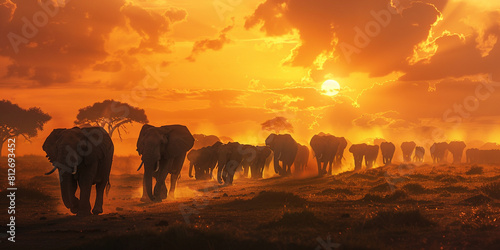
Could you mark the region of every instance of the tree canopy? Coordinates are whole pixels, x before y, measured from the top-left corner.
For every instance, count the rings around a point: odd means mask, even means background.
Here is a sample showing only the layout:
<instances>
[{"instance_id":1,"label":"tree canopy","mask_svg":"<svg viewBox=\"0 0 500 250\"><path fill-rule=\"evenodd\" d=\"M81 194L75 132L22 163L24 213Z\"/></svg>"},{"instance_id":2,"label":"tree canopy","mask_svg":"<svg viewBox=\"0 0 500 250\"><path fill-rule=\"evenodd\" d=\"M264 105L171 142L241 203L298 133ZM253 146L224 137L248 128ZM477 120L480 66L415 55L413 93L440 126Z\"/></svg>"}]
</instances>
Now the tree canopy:
<instances>
[{"instance_id":1,"label":"tree canopy","mask_svg":"<svg viewBox=\"0 0 500 250\"><path fill-rule=\"evenodd\" d=\"M0 154L3 143L9 139L21 135L27 140L38 135L38 130L43 130L44 124L50 120L51 116L45 113L39 107L32 107L28 109L24 109L15 104L14 104L7 100L0 100Z\"/></svg>"},{"instance_id":2,"label":"tree canopy","mask_svg":"<svg viewBox=\"0 0 500 250\"><path fill-rule=\"evenodd\" d=\"M117 131L121 140L121 129L126 131L125 124L135 122L144 124L149 122L144 110L119 101L109 100L104 100L106 101L94 103L93 105L80 109L77 115L77 119L74 123L79 126L85 126L89 125L94 126L102 126L109 134L111 138L115 130Z\"/></svg>"},{"instance_id":3,"label":"tree canopy","mask_svg":"<svg viewBox=\"0 0 500 250\"><path fill-rule=\"evenodd\" d=\"M262 128L262 130L270 131L274 132L278 134L283 131L293 133L293 125L287 121L288 120L284 117L275 117L275 118L268 120L265 122L261 124Z\"/></svg>"}]
</instances>

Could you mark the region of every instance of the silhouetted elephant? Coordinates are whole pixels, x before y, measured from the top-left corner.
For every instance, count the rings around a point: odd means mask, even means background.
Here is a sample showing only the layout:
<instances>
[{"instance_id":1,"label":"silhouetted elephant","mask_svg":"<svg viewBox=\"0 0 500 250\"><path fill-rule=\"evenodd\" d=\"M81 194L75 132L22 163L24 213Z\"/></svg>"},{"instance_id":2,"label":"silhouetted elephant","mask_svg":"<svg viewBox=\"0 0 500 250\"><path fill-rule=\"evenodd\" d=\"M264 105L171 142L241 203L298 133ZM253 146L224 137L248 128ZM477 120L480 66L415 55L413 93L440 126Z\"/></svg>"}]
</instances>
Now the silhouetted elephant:
<instances>
[{"instance_id":1,"label":"silhouetted elephant","mask_svg":"<svg viewBox=\"0 0 500 250\"><path fill-rule=\"evenodd\" d=\"M90 199L92 185L96 184L96 195L95 204L92 213L97 215L103 212L103 194L106 188L109 190L109 178L112 162L114 150L113 142L107 132L101 127L95 127L81 128L76 127L69 129L54 129L46 139L42 147L46 153L47 157L54 167L47 175L52 173L57 169L59 172L61 194L64 204L71 212L80 216L89 215L91 210ZM80 189L80 199L76 198L75 194L77 190L77 185Z\"/></svg>"},{"instance_id":2,"label":"silhouetted elephant","mask_svg":"<svg viewBox=\"0 0 500 250\"><path fill-rule=\"evenodd\" d=\"M372 168L376 161L379 151L379 146L377 145L367 145L365 153L365 162L367 169Z\"/></svg>"},{"instance_id":3,"label":"silhouetted elephant","mask_svg":"<svg viewBox=\"0 0 500 250\"><path fill-rule=\"evenodd\" d=\"M466 146L465 142L461 141L453 141L448 144L448 148L449 152L453 155L453 162L454 164L458 164L461 163L462 158L464 149L466 148Z\"/></svg>"},{"instance_id":4,"label":"silhouetted elephant","mask_svg":"<svg viewBox=\"0 0 500 250\"><path fill-rule=\"evenodd\" d=\"M330 175L332 172L332 165L336 155L340 142L339 138L329 134L320 133L312 137L310 141L310 145L313 151L316 158L318 169L318 175L321 176L327 174L327 166L329 167L328 172Z\"/></svg>"},{"instance_id":5,"label":"silhouetted elephant","mask_svg":"<svg viewBox=\"0 0 500 250\"><path fill-rule=\"evenodd\" d=\"M295 174L299 174L305 171L307 164L309 156L309 149L308 147L304 145L298 144L298 149L296 157L294 161L294 164Z\"/></svg>"},{"instance_id":6,"label":"silhouetted elephant","mask_svg":"<svg viewBox=\"0 0 500 250\"><path fill-rule=\"evenodd\" d=\"M255 179L264 177L263 176L263 172L266 162L270 155L271 155L272 151L269 147L265 146L256 146L255 148L257 152L255 160L252 162L251 167L251 178Z\"/></svg>"},{"instance_id":7,"label":"silhouetted elephant","mask_svg":"<svg viewBox=\"0 0 500 250\"><path fill-rule=\"evenodd\" d=\"M395 149L395 145L391 142L382 142L380 145L380 149L382 153L384 166L385 165L391 164L393 156L394 156Z\"/></svg>"},{"instance_id":8,"label":"silhouetted elephant","mask_svg":"<svg viewBox=\"0 0 500 250\"><path fill-rule=\"evenodd\" d=\"M155 202L159 202L167 196L167 191L165 181L168 174L171 175L169 195L173 198L175 197L175 187L185 159L187 152L193 147L194 139L187 127L180 125L169 125L156 127L145 123L142 128L139 135L137 143L137 149L138 153L141 157L142 162L138 170L144 165L143 192L143 198L140 200L147 200L147 198ZM152 181L153 176L156 180L156 182L153 193Z\"/></svg>"},{"instance_id":9,"label":"silhouetted elephant","mask_svg":"<svg viewBox=\"0 0 500 250\"><path fill-rule=\"evenodd\" d=\"M192 149L198 149L209 146L214 145L216 142L220 142L220 140L217 136L213 135L195 134L193 134L195 141Z\"/></svg>"},{"instance_id":10,"label":"silhouetted elephant","mask_svg":"<svg viewBox=\"0 0 500 250\"><path fill-rule=\"evenodd\" d=\"M401 144L401 148L403 153L403 158L404 162L411 162L413 152L416 146L416 143L412 141L408 142L404 142Z\"/></svg>"},{"instance_id":11,"label":"silhouetted elephant","mask_svg":"<svg viewBox=\"0 0 500 250\"><path fill-rule=\"evenodd\" d=\"M213 170L217 164L217 155L218 147L223 144L219 141L210 146L205 147L198 149L193 149L187 154L187 158L190 162L189 173L189 177L192 178L192 171L194 166L195 172L195 178L198 180L202 180L211 179Z\"/></svg>"},{"instance_id":12,"label":"silhouetted elephant","mask_svg":"<svg viewBox=\"0 0 500 250\"><path fill-rule=\"evenodd\" d=\"M362 166L363 159L365 156L365 155L368 145L363 143L364 144L353 144L349 149L349 153L350 151L353 155L355 164L355 169L353 170L361 170Z\"/></svg>"},{"instance_id":13,"label":"silhouetted elephant","mask_svg":"<svg viewBox=\"0 0 500 250\"><path fill-rule=\"evenodd\" d=\"M274 164L275 172L281 175L291 175L291 166L295 159L298 149L297 142L293 139L291 135L287 134L278 135L273 133L269 135L266 139L265 143L273 150L274 154ZM281 160L283 167L280 166L279 163Z\"/></svg>"},{"instance_id":14,"label":"silhouetted elephant","mask_svg":"<svg viewBox=\"0 0 500 250\"><path fill-rule=\"evenodd\" d=\"M218 162L217 166L218 170L217 179L220 184L224 183L226 185L232 185L235 173L242 162L243 158L243 145L236 142L230 142L223 145L218 146Z\"/></svg>"},{"instance_id":15,"label":"silhouetted elephant","mask_svg":"<svg viewBox=\"0 0 500 250\"><path fill-rule=\"evenodd\" d=\"M466 150L466 159L467 163L479 163L479 156L480 150L476 148L471 148Z\"/></svg>"},{"instance_id":16,"label":"silhouetted elephant","mask_svg":"<svg viewBox=\"0 0 500 250\"><path fill-rule=\"evenodd\" d=\"M248 177L248 173L251 168L251 178L255 179L258 178L262 178L264 167L266 163L267 158L268 158L272 151L269 147L265 146L242 145L242 150L243 158L240 166L243 168L243 172L242 177Z\"/></svg>"},{"instance_id":17,"label":"silhouetted elephant","mask_svg":"<svg viewBox=\"0 0 500 250\"><path fill-rule=\"evenodd\" d=\"M342 165L342 159L344 159L344 153L345 149L347 146L347 140L343 137L337 137L339 142L339 143L335 157L334 161L334 165L335 165L337 169L340 169Z\"/></svg>"},{"instance_id":18,"label":"silhouetted elephant","mask_svg":"<svg viewBox=\"0 0 500 250\"><path fill-rule=\"evenodd\" d=\"M471 148L473 149L468 149L466 152L467 161L468 163L481 164L500 164L500 150L496 149L482 150L480 150L476 148Z\"/></svg>"},{"instance_id":19,"label":"silhouetted elephant","mask_svg":"<svg viewBox=\"0 0 500 250\"><path fill-rule=\"evenodd\" d=\"M446 162L446 158L448 149L448 143L444 142L439 142L441 143L435 143L430 147L430 151L432 159L433 159L433 163L439 163Z\"/></svg>"},{"instance_id":20,"label":"silhouetted elephant","mask_svg":"<svg viewBox=\"0 0 500 250\"><path fill-rule=\"evenodd\" d=\"M415 151L414 158L413 158L415 162L423 162L425 153L425 149L423 147L419 146L418 145L415 149Z\"/></svg>"}]
</instances>

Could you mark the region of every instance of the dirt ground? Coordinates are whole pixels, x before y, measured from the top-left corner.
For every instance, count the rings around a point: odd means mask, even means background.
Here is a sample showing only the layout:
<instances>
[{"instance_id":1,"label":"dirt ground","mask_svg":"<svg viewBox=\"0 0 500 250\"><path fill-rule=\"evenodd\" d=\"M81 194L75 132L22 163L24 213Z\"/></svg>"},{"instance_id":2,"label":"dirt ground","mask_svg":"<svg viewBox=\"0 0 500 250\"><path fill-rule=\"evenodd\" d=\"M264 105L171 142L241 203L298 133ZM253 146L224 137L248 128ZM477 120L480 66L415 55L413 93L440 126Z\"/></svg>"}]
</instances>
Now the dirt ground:
<instances>
[{"instance_id":1,"label":"dirt ground","mask_svg":"<svg viewBox=\"0 0 500 250\"><path fill-rule=\"evenodd\" d=\"M268 172L268 178L257 180L237 178L232 186L219 186L215 180L197 181L188 177L186 166L178 183L175 199L169 198L161 203L144 203L140 201L142 193L142 171L135 172L139 161L138 157L116 157L112 171L110 191L104 202L104 214L98 216L78 217L71 214L62 204L57 173L46 177L43 173L51 169L50 163L43 157L35 156L18 157L16 179L16 243L7 242L7 202L5 158L1 158L0 180L0 208L3 228L0 233L0 249L149 249L153 248L174 249L402 249L500 249L500 166L440 165L413 165L397 164L355 172L351 171L332 176L277 177ZM310 164L311 173L317 168Z\"/></svg>"}]
</instances>

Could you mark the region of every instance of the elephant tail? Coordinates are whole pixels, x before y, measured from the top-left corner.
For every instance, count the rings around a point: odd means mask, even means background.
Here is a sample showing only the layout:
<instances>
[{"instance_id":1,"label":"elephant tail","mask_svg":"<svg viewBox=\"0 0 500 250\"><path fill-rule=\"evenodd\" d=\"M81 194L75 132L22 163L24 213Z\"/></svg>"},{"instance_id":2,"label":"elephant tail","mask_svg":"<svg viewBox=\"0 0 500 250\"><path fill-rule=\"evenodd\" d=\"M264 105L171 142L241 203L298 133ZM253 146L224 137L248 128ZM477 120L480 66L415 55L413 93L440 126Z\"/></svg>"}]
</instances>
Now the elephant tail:
<instances>
[{"instance_id":1,"label":"elephant tail","mask_svg":"<svg viewBox=\"0 0 500 250\"><path fill-rule=\"evenodd\" d=\"M109 191L111 187L109 180L107 181L109 182L107 182L105 190L106 196L107 197L109 193Z\"/></svg>"}]
</instances>

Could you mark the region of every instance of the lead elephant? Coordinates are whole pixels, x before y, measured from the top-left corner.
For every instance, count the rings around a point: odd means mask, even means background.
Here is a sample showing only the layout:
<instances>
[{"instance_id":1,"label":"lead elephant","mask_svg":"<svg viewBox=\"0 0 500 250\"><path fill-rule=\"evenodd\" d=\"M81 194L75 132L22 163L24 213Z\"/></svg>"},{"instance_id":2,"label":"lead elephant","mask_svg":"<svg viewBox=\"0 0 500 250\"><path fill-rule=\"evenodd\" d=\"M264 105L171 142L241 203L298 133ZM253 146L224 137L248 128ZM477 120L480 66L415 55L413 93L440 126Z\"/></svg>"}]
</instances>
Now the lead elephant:
<instances>
[{"instance_id":1,"label":"lead elephant","mask_svg":"<svg viewBox=\"0 0 500 250\"><path fill-rule=\"evenodd\" d=\"M361 170L362 166L363 159L365 156L366 150L368 146L368 145L364 143L362 144L353 144L349 149L349 153L350 151L353 155L355 165L355 169L353 170Z\"/></svg>"},{"instance_id":2,"label":"lead elephant","mask_svg":"<svg viewBox=\"0 0 500 250\"><path fill-rule=\"evenodd\" d=\"M296 157L294 161L294 165L295 173L296 174L298 175L305 171L307 164L309 156L309 149L308 147L304 145L298 144L298 149Z\"/></svg>"},{"instance_id":3,"label":"lead elephant","mask_svg":"<svg viewBox=\"0 0 500 250\"><path fill-rule=\"evenodd\" d=\"M54 167L47 175L52 173L57 169L59 174L61 193L64 205L73 213L79 216L89 215L91 210L90 199L92 185L96 184L96 198L92 214L99 214L103 212L103 194L106 188L109 190L109 180L114 150L113 142L107 132L102 127L95 127L81 128L76 127L69 129L54 129L46 139L42 147L46 153L47 157ZM75 196L78 186L80 190L80 195L79 199Z\"/></svg>"},{"instance_id":4,"label":"lead elephant","mask_svg":"<svg viewBox=\"0 0 500 250\"><path fill-rule=\"evenodd\" d=\"M401 148L403 153L403 158L404 162L411 162L413 152L416 146L416 143L412 141L408 141L410 142L404 142L401 144Z\"/></svg>"},{"instance_id":5,"label":"lead elephant","mask_svg":"<svg viewBox=\"0 0 500 250\"><path fill-rule=\"evenodd\" d=\"M195 172L195 176L196 180L202 180L211 179L213 170L217 164L217 155L218 147L223 144L219 141L212 145L198 149L193 149L187 154L187 158L190 162L189 173L189 177L192 178L192 172L194 167Z\"/></svg>"},{"instance_id":6,"label":"lead elephant","mask_svg":"<svg viewBox=\"0 0 500 250\"><path fill-rule=\"evenodd\" d=\"M367 145L365 153L365 161L366 167L367 169L372 168L376 161L379 151L379 146L377 145Z\"/></svg>"},{"instance_id":7,"label":"lead elephant","mask_svg":"<svg viewBox=\"0 0 500 250\"><path fill-rule=\"evenodd\" d=\"M438 142L440 143L435 143L430 147L430 151L432 159L433 159L433 163L442 163L446 162L447 155L448 149L448 143L444 142Z\"/></svg>"},{"instance_id":8,"label":"lead elephant","mask_svg":"<svg viewBox=\"0 0 500 250\"><path fill-rule=\"evenodd\" d=\"M449 152L453 155L453 163L456 164L460 164L462 159L464 148L465 150L466 146L465 142L461 141L453 141L448 144L448 148Z\"/></svg>"},{"instance_id":9,"label":"lead elephant","mask_svg":"<svg viewBox=\"0 0 500 250\"><path fill-rule=\"evenodd\" d=\"M340 142L339 138L329 134L320 133L312 137L310 141L310 145L313 151L316 158L318 169L318 175L320 176L324 175L328 173L331 174L332 172L332 165L336 155ZM327 166L329 167L327 173Z\"/></svg>"},{"instance_id":10,"label":"lead elephant","mask_svg":"<svg viewBox=\"0 0 500 250\"><path fill-rule=\"evenodd\" d=\"M382 142L380 145L380 149L382 153L383 159L383 164L386 165L391 164L394 155L395 149L395 145L391 142Z\"/></svg>"},{"instance_id":11,"label":"lead elephant","mask_svg":"<svg viewBox=\"0 0 500 250\"><path fill-rule=\"evenodd\" d=\"M143 188L143 196L142 200L150 200L154 202L158 202L167 197L167 191L165 181L168 174L170 174L170 189L168 194L174 199L175 193L176 183L180 174L187 152L194 146L194 138L187 127L182 125L169 125L156 127L145 123L142 128L139 135L137 143L137 149L138 153L141 157L142 162L138 170L144 165ZM152 181L153 176L156 180L156 182L153 193Z\"/></svg>"},{"instance_id":12,"label":"lead elephant","mask_svg":"<svg viewBox=\"0 0 500 250\"><path fill-rule=\"evenodd\" d=\"M416 162L420 162L419 163L423 162L425 153L425 149L423 147L419 146L418 145L415 149L415 152L413 160Z\"/></svg>"},{"instance_id":13,"label":"lead elephant","mask_svg":"<svg viewBox=\"0 0 500 250\"><path fill-rule=\"evenodd\" d=\"M297 142L293 139L291 135L287 134L280 134L278 135L273 133L268 136L265 141L266 145L272 149L274 153L274 164L275 172L283 176L286 175L291 175L291 167L295 159L298 149ZM280 162L282 162L282 167L280 166Z\"/></svg>"}]
</instances>

